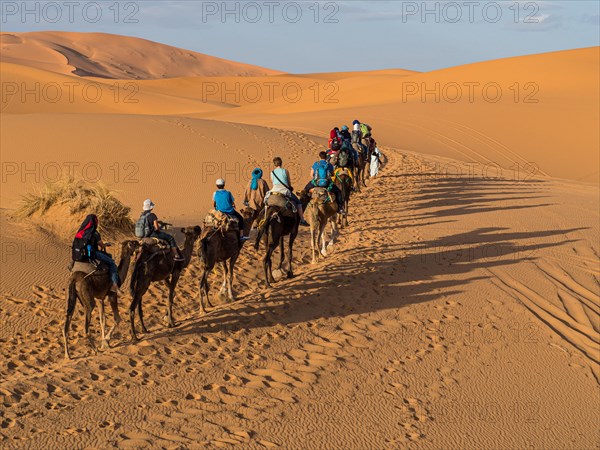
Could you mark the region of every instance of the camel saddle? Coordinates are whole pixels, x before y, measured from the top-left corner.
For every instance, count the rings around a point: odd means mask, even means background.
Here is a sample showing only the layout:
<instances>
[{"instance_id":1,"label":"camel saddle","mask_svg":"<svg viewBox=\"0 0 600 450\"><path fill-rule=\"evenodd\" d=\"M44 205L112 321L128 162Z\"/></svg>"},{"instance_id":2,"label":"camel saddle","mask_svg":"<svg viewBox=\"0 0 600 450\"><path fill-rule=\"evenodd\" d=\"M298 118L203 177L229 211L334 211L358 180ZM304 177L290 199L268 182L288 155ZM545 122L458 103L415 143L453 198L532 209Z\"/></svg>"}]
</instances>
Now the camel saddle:
<instances>
[{"instance_id":1,"label":"camel saddle","mask_svg":"<svg viewBox=\"0 0 600 450\"><path fill-rule=\"evenodd\" d=\"M109 271L108 266L100 262L96 265L89 262L83 262L73 261L69 264L68 268L72 273L77 272L81 272L89 275L93 274L98 275L104 274Z\"/></svg>"},{"instance_id":2,"label":"camel saddle","mask_svg":"<svg viewBox=\"0 0 600 450\"><path fill-rule=\"evenodd\" d=\"M241 228L237 218L216 210L212 210L205 216L204 225L201 238L204 238L209 233L216 231L220 231L224 233L231 231L237 231Z\"/></svg>"},{"instance_id":3,"label":"camel saddle","mask_svg":"<svg viewBox=\"0 0 600 450\"><path fill-rule=\"evenodd\" d=\"M283 216L289 217L293 217L297 214L297 210L296 206L288 197L281 193L277 192L269 192L265 200L265 206L272 206L279 207L281 211Z\"/></svg>"},{"instance_id":4,"label":"camel saddle","mask_svg":"<svg viewBox=\"0 0 600 450\"><path fill-rule=\"evenodd\" d=\"M154 248L157 250L165 249L169 249L170 247L169 243L167 241L154 237L146 237L139 240L140 246Z\"/></svg>"}]
</instances>

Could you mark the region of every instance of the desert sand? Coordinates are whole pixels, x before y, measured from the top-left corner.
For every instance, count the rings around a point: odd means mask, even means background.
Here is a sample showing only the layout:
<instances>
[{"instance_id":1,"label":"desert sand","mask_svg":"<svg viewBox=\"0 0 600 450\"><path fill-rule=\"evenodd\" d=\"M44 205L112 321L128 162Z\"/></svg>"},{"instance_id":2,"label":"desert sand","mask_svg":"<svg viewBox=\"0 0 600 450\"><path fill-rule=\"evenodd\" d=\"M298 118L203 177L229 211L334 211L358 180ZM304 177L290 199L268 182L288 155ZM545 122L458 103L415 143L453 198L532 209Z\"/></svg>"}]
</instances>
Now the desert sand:
<instances>
[{"instance_id":1,"label":"desert sand","mask_svg":"<svg viewBox=\"0 0 600 450\"><path fill-rule=\"evenodd\" d=\"M285 74L127 37L94 34L54 33L3 33L0 67L3 85L0 129L2 162L0 332L0 443L2 448L179 448L478 449L599 449L600 313L599 270L599 136L598 47L484 62L426 73L397 70L327 74ZM93 356L86 345L81 308L76 312L71 337L72 361L64 361L61 341L70 240L82 217L72 217L60 207L24 221L11 217L23 195L65 175L110 185L137 218L143 200L151 196L161 217L177 226L200 224L210 207L215 178L223 176L239 203L253 167L269 168L273 156L282 156L297 189L307 182L311 165L333 126L348 125L356 118L371 124L386 162L378 177L351 200L349 221L328 259L311 266L308 230L302 229L295 248L296 276L265 289L260 261L263 253L245 245L236 271L234 304L222 304L203 317L198 311L198 285L201 269L196 254L180 281L173 311L178 325L170 330L164 323L167 291L163 284L154 284L144 298L147 333L138 344L130 344L127 322L121 322L109 349ZM121 315L126 319L130 298L125 288L120 296ZM94 310L92 333L99 336L98 309ZM123 50L129 48L139 53L134 59ZM435 93L420 97L426 87Z\"/></svg>"}]
</instances>

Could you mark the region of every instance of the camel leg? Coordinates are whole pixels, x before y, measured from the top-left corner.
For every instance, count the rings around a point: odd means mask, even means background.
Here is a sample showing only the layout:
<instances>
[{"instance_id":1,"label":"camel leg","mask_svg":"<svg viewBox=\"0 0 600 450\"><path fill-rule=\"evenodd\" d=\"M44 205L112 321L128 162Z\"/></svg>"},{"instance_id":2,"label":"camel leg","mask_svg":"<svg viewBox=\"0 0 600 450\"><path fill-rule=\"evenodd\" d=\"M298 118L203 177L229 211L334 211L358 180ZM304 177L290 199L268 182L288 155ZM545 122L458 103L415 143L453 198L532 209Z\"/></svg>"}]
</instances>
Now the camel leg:
<instances>
[{"instance_id":1,"label":"camel leg","mask_svg":"<svg viewBox=\"0 0 600 450\"><path fill-rule=\"evenodd\" d=\"M179 275L175 276L175 274L172 274L170 280L168 284L169 290L169 296L167 312L167 317L168 327L171 328L175 327L175 322L173 318L172 307L173 309L173 303L175 292L175 288L178 281Z\"/></svg>"},{"instance_id":2,"label":"camel leg","mask_svg":"<svg viewBox=\"0 0 600 450\"><path fill-rule=\"evenodd\" d=\"M138 294L139 293L135 292L130 306L129 311L131 331L131 342L134 343L138 341L139 341L139 339L135 331L135 326L134 322L135 316L135 312L137 308L137 303L141 301L141 299Z\"/></svg>"},{"instance_id":3,"label":"camel leg","mask_svg":"<svg viewBox=\"0 0 600 450\"><path fill-rule=\"evenodd\" d=\"M237 260L237 256L231 258L229 263L230 265L229 269L228 284L228 298L230 301L234 301L235 299L233 292L232 286L233 282L234 270L235 264Z\"/></svg>"},{"instance_id":4,"label":"camel leg","mask_svg":"<svg viewBox=\"0 0 600 450\"><path fill-rule=\"evenodd\" d=\"M283 272L283 266L285 258L284 247L284 237L282 236L280 236L279 243L280 256L279 271L282 272Z\"/></svg>"},{"instance_id":5,"label":"camel leg","mask_svg":"<svg viewBox=\"0 0 600 450\"><path fill-rule=\"evenodd\" d=\"M89 327L91 322L91 318L95 301L91 298L92 301L86 305L85 318L85 323L84 327L86 336L88 340L89 345L92 350L94 354L97 354L97 350L92 336L90 332Z\"/></svg>"},{"instance_id":6,"label":"camel leg","mask_svg":"<svg viewBox=\"0 0 600 450\"><path fill-rule=\"evenodd\" d=\"M325 223L320 225L319 240L319 242L321 246L321 252L322 256L326 257L327 255L327 248L326 244L325 233L327 222L326 220Z\"/></svg>"},{"instance_id":7,"label":"camel leg","mask_svg":"<svg viewBox=\"0 0 600 450\"><path fill-rule=\"evenodd\" d=\"M331 237L329 242L327 246L328 248L333 247L333 246L338 235L338 229L337 225L335 221L332 221L331 224Z\"/></svg>"},{"instance_id":8,"label":"camel leg","mask_svg":"<svg viewBox=\"0 0 600 450\"><path fill-rule=\"evenodd\" d=\"M142 284L140 280L136 283L135 290L132 294L133 298L129 308L130 321L131 329L131 339L132 343L136 342L139 340L135 332L135 326L134 321L136 308L140 317L140 321L142 325L142 329L144 333L148 333L148 331L144 325L143 321L142 310L142 306L141 304L143 296L146 292L151 282L148 280Z\"/></svg>"},{"instance_id":9,"label":"camel leg","mask_svg":"<svg viewBox=\"0 0 600 450\"><path fill-rule=\"evenodd\" d=\"M199 300L200 312L202 315L206 314L206 310L204 304L204 296L208 297L208 272L205 268L201 277L199 288Z\"/></svg>"},{"instance_id":10,"label":"camel leg","mask_svg":"<svg viewBox=\"0 0 600 450\"><path fill-rule=\"evenodd\" d=\"M348 227L348 220L349 202L349 198L346 198L344 207L345 211L345 213L343 216L343 225L344 227Z\"/></svg>"},{"instance_id":11,"label":"camel leg","mask_svg":"<svg viewBox=\"0 0 600 450\"><path fill-rule=\"evenodd\" d=\"M290 235L288 246L288 267L287 278L289 279L294 278L293 267L292 268L293 252L293 246L296 236L296 235L293 231Z\"/></svg>"},{"instance_id":12,"label":"camel leg","mask_svg":"<svg viewBox=\"0 0 600 450\"><path fill-rule=\"evenodd\" d=\"M71 359L68 346L68 336L71 322L72 318L75 308L77 299L77 295L75 281L70 281L67 298L67 307L65 323L63 330L64 349L65 353L65 359Z\"/></svg>"},{"instance_id":13,"label":"camel leg","mask_svg":"<svg viewBox=\"0 0 600 450\"><path fill-rule=\"evenodd\" d=\"M318 262L317 255L318 242L317 239L318 234L316 228L316 226L311 224L310 232L311 234L311 240L312 260L311 264L315 264Z\"/></svg>"},{"instance_id":14,"label":"camel leg","mask_svg":"<svg viewBox=\"0 0 600 450\"><path fill-rule=\"evenodd\" d=\"M267 288L271 288L271 283L270 270L272 250L270 246L267 246L265 256L263 260L263 266L265 278L265 280Z\"/></svg>"},{"instance_id":15,"label":"camel leg","mask_svg":"<svg viewBox=\"0 0 600 450\"><path fill-rule=\"evenodd\" d=\"M131 330L131 342L134 343L138 341L139 341L139 339L135 331L134 319L135 317L135 298L133 302L132 301L132 306L129 311Z\"/></svg>"},{"instance_id":16,"label":"camel leg","mask_svg":"<svg viewBox=\"0 0 600 450\"><path fill-rule=\"evenodd\" d=\"M219 296L221 296L221 298L226 298L227 294L226 290L227 290L228 269L227 265L227 261L222 261L221 264L223 275L223 279L220 291L219 292Z\"/></svg>"},{"instance_id":17,"label":"camel leg","mask_svg":"<svg viewBox=\"0 0 600 450\"><path fill-rule=\"evenodd\" d=\"M274 241L272 241L269 246L268 255L268 275L267 273L268 281L268 287L270 287L270 283L274 283L275 281L272 271L272 263L273 255L278 244Z\"/></svg>"},{"instance_id":18,"label":"camel leg","mask_svg":"<svg viewBox=\"0 0 600 450\"><path fill-rule=\"evenodd\" d=\"M108 348L108 345L106 341L106 321L104 303L104 298L102 298L99 302L99 314L101 333L101 344L100 349L104 350Z\"/></svg>"},{"instance_id":19,"label":"camel leg","mask_svg":"<svg viewBox=\"0 0 600 450\"><path fill-rule=\"evenodd\" d=\"M106 341L108 346L111 337L113 332L119 324L121 322L121 318L119 313L118 306L117 294L111 292L108 297L111 308L113 313L113 317L115 322L113 326L111 327L106 335Z\"/></svg>"},{"instance_id":20,"label":"camel leg","mask_svg":"<svg viewBox=\"0 0 600 450\"><path fill-rule=\"evenodd\" d=\"M144 323L143 316L142 301L142 297L140 296L138 303L137 301L137 306L138 314L141 326L143 333L148 333L148 331Z\"/></svg>"}]
</instances>

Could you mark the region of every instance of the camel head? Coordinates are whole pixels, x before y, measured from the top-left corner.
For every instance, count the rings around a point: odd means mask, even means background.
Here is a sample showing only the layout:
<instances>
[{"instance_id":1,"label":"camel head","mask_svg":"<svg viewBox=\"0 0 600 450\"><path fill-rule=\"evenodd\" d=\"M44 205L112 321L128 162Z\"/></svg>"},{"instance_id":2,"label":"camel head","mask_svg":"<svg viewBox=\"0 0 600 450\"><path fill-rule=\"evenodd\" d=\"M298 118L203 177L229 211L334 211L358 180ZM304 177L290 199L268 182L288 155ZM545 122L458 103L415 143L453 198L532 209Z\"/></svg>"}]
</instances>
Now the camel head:
<instances>
[{"instance_id":1,"label":"camel head","mask_svg":"<svg viewBox=\"0 0 600 450\"><path fill-rule=\"evenodd\" d=\"M186 236L186 244L189 238L193 244L199 237L201 233L201 227L196 225L197 226L191 226L183 228L181 228L181 232Z\"/></svg>"},{"instance_id":2,"label":"camel head","mask_svg":"<svg viewBox=\"0 0 600 450\"><path fill-rule=\"evenodd\" d=\"M189 264L195 243L200 236L202 231L200 226L188 226L190 227L181 228L181 232L185 235L185 239L184 246L182 251L184 259L183 267L185 267Z\"/></svg>"},{"instance_id":3,"label":"camel head","mask_svg":"<svg viewBox=\"0 0 600 450\"><path fill-rule=\"evenodd\" d=\"M121 243L121 255L130 258L133 253L138 249L140 245L139 241L135 240L126 240Z\"/></svg>"},{"instance_id":4,"label":"camel head","mask_svg":"<svg viewBox=\"0 0 600 450\"><path fill-rule=\"evenodd\" d=\"M243 226L243 230L245 235L249 235L254 217L254 211L249 207L245 207L245 208L241 210L241 214L244 220Z\"/></svg>"},{"instance_id":5,"label":"camel head","mask_svg":"<svg viewBox=\"0 0 600 450\"><path fill-rule=\"evenodd\" d=\"M330 195L327 189L319 187L316 187L312 190L311 195L311 202L320 205L326 203L330 197Z\"/></svg>"}]
</instances>

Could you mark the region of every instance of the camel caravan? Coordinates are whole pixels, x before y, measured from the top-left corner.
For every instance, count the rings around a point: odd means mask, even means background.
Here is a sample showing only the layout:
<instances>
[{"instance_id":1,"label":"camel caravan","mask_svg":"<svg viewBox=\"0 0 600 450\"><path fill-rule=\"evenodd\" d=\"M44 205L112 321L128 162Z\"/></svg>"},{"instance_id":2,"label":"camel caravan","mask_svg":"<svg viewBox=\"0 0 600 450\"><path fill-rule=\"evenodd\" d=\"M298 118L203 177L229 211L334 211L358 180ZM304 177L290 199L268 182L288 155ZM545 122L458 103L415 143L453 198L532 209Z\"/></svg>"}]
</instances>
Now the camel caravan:
<instances>
[{"instance_id":1,"label":"camel caravan","mask_svg":"<svg viewBox=\"0 0 600 450\"><path fill-rule=\"evenodd\" d=\"M213 196L213 209L205 218L203 227L195 226L180 229L185 237L183 248L179 248L173 236L165 231L172 225L159 220L154 204L149 198L143 204L143 211L135 224L135 238L122 242L118 265L107 251L110 244L103 242L98 230L98 217L92 213L87 216L78 230L72 243L72 259L67 294L67 310L63 333L65 358L70 359L68 336L72 318L78 299L85 311L85 334L92 352L97 350L89 330L90 320L97 300L100 308L101 349L109 348L111 334L121 321L118 309L118 291L125 282L132 263L129 288L131 299L129 310L131 342L138 342L135 325L136 312L143 333L148 333L143 317L143 297L153 282L164 282L169 290L166 320L168 328L176 326L172 310L176 287L185 268L189 265L195 250L200 261L202 272L199 282L199 301L201 314L205 314L208 307L213 307L209 294L209 275L217 265L221 265L223 277L219 295L231 302L235 300L233 293L233 279L236 262L253 228L257 229L254 247L258 251L262 241L265 251L263 262L265 282L269 289L275 281L272 270L272 258L276 248L280 249L279 271L293 278L293 246L301 226L310 227L312 264L327 256L341 228L348 227L348 211L352 194L366 187L366 178L378 176L381 156L369 125L354 120L352 132L346 125L331 130L327 150L321 152L311 169L311 180L300 192L294 193L291 178L280 157L274 158L270 175L272 187L263 179L263 169L255 169L245 192L242 213L237 211L234 197L225 187L226 181L218 178ZM107 297L113 312L114 325L107 331L103 304ZM328 226L332 229L328 240L325 236Z\"/></svg>"}]
</instances>

